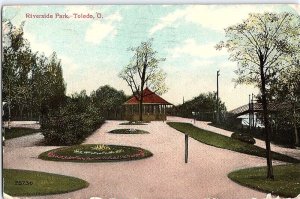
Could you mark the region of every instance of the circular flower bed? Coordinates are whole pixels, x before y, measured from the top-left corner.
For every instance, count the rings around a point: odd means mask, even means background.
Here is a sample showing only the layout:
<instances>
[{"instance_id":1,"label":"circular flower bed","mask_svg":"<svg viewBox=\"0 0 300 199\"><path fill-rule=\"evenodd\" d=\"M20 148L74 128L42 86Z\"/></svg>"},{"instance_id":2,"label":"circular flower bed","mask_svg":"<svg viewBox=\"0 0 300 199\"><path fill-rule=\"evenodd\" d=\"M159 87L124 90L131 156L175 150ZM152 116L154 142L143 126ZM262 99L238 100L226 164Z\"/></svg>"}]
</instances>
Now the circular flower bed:
<instances>
[{"instance_id":1,"label":"circular flower bed","mask_svg":"<svg viewBox=\"0 0 300 199\"><path fill-rule=\"evenodd\" d=\"M110 131L107 133L118 134L149 134L149 132L143 130L135 129L117 129Z\"/></svg>"},{"instance_id":2,"label":"circular flower bed","mask_svg":"<svg viewBox=\"0 0 300 199\"><path fill-rule=\"evenodd\" d=\"M39 155L39 158L45 160L59 161L82 162L102 162L121 161L136 160L145 158L149 157L153 155L151 152L141 148L128 146L113 145L93 144L89 144L85 145L78 145L67 147L58 148L53 150L47 151Z\"/></svg>"}]
</instances>

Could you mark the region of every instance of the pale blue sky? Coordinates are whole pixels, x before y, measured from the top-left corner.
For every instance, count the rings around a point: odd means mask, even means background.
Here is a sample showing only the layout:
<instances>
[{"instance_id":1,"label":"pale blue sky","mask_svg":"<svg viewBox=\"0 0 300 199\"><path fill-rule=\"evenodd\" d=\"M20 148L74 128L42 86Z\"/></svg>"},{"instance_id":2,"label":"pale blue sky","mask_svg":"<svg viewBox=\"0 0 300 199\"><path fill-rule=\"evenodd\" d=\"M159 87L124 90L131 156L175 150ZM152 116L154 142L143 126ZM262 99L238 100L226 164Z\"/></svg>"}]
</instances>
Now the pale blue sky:
<instances>
[{"instance_id":1,"label":"pale blue sky","mask_svg":"<svg viewBox=\"0 0 300 199\"><path fill-rule=\"evenodd\" d=\"M154 47L160 56L167 59L160 66L168 73L166 82L169 89L162 97L174 104L181 103L183 96L187 100L204 92L216 91L216 70L220 70L220 96L230 110L240 105L247 103L249 94L253 92L257 94L257 90L249 86L239 86L235 88L232 79L236 77L233 71L237 68L235 63L228 61L228 53L224 51L217 51L213 48L220 40L224 39L224 27L240 22L247 17L249 12L263 12L268 11L277 12L288 11L298 13L299 8L293 5L226 5L221 6L207 5L198 6L194 5L138 5L132 6L128 5L76 6L58 6L12 6L4 7L3 17L11 20L16 26L25 20L24 35L31 44L33 50L43 52L48 56L54 50L62 61L64 76L67 86L67 95L85 89L88 93L102 85L109 84L118 89L123 89L129 96L130 90L126 83L118 77L118 73L129 61L132 54L126 49L154 37ZM74 13L91 14L96 16L96 12L102 13L103 19L77 19L73 18L67 19L40 19L26 18L26 12L35 15L50 13L55 17L56 13L72 15Z\"/></svg>"}]
</instances>

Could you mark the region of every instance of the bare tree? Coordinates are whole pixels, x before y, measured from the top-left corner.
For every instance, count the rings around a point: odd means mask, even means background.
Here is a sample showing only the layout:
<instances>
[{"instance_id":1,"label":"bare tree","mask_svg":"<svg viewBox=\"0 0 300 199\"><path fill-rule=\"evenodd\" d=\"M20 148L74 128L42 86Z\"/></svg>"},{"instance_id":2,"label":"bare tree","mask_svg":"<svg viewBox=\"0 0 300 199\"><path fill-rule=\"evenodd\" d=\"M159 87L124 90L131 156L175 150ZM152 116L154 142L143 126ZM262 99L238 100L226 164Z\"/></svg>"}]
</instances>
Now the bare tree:
<instances>
[{"instance_id":1,"label":"bare tree","mask_svg":"<svg viewBox=\"0 0 300 199\"><path fill-rule=\"evenodd\" d=\"M151 89L155 92L159 94L165 93L167 89L165 83L166 73L159 67L159 63L166 60L163 58L157 58L157 52L153 50L152 45L153 39L148 40L147 42L143 42L137 47L129 48L134 54L129 63L119 74L119 77L126 81L136 99L138 100L139 104L139 120L141 121L143 120L142 115L142 109L143 99L146 95L142 91L147 87Z\"/></svg>"}]
</instances>

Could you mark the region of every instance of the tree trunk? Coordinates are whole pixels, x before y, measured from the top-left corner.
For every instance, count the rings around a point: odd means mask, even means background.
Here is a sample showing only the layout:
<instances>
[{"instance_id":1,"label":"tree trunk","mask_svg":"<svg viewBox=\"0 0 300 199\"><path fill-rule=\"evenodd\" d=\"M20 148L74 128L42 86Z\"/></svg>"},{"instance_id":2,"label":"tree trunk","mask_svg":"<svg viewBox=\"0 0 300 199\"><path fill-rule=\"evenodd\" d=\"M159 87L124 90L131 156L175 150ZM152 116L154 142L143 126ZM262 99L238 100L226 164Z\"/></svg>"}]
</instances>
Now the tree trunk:
<instances>
[{"instance_id":1,"label":"tree trunk","mask_svg":"<svg viewBox=\"0 0 300 199\"><path fill-rule=\"evenodd\" d=\"M139 121L143 121L143 93L141 90L141 94L139 104Z\"/></svg>"},{"instance_id":2,"label":"tree trunk","mask_svg":"<svg viewBox=\"0 0 300 199\"><path fill-rule=\"evenodd\" d=\"M267 178L270 179L274 179L272 164L272 157L270 143L270 128L268 114L268 105L266 93L266 86L264 70L264 64L261 63L260 67L261 85L262 98L263 112L264 123L265 129L264 128L265 134L266 153L267 163ZM262 60L261 61L262 63Z\"/></svg>"},{"instance_id":3,"label":"tree trunk","mask_svg":"<svg viewBox=\"0 0 300 199\"><path fill-rule=\"evenodd\" d=\"M298 146L299 144L299 137L297 128L296 119L296 103L294 103L293 110L294 108L293 112L294 110L294 126L295 140L295 145Z\"/></svg>"},{"instance_id":4,"label":"tree trunk","mask_svg":"<svg viewBox=\"0 0 300 199\"><path fill-rule=\"evenodd\" d=\"M21 105L19 110L20 114L20 119L23 120L23 113L24 105Z\"/></svg>"},{"instance_id":5,"label":"tree trunk","mask_svg":"<svg viewBox=\"0 0 300 199\"><path fill-rule=\"evenodd\" d=\"M295 145L298 146L299 144L299 136L296 124L294 124L295 140Z\"/></svg>"},{"instance_id":6,"label":"tree trunk","mask_svg":"<svg viewBox=\"0 0 300 199\"><path fill-rule=\"evenodd\" d=\"M8 129L11 129L11 124L10 126L11 120L11 86L9 81L9 93L8 108Z\"/></svg>"}]
</instances>

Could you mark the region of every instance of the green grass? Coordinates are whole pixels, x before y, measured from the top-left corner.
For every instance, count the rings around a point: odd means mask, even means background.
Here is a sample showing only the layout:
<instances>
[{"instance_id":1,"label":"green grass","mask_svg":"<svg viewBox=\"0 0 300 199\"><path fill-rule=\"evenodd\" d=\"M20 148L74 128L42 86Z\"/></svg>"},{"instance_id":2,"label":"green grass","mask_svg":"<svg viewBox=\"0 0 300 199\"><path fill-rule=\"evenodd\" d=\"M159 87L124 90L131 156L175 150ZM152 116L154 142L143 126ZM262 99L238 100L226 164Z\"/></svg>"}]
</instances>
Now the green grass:
<instances>
[{"instance_id":1,"label":"green grass","mask_svg":"<svg viewBox=\"0 0 300 199\"><path fill-rule=\"evenodd\" d=\"M12 196L37 196L44 195L65 193L77 190L88 187L89 184L85 181L78 178L60 175L41 172L24 170L5 169L3 170L4 184L4 192Z\"/></svg>"},{"instance_id":2,"label":"green grass","mask_svg":"<svg viewBox=\"0 0 300 199\"><path fill-rule=\"evenodd\" d=\"M205 144L213 146L238 152L261 157L266 157L266 150L257 146L242 142L238 140L222 135L201 129L196 127L191 124L187 123L171 122L166 123L170 126L183 133L185 133L196 140ZM272 155L273 159L274 159L286 162L295 163L300 163L300 160L294 158L289 156L274 152L272 152Z\"/></svg>"},{"instance_id":3,"label":"green grass","mask_svg":"<svg viewBox=\"0 0 300 199\"><path fill-rule=\"evenodd\" d=\"M19 137L28 135L32 134L37 133L41 130L37 129L25 128L10 128L12 129L5 128L5 139L10 139Z\"/></svg>"},{"instance_id":4,"label":"green grass","mask_svg":"<svg viewBox=\"0 0 300 199\"><path fill-rule=\"evenodd\" d=\"M150 151L137 147L126 146L116 145L89 144L83 145L76 145L67 147L63 147L47 151L39 155L40 159L53 161L76 162L82 163L95 162L113 162L124 161L137 160L147 158L153 155Z\"/></svg>"},{"instance_id":5,"label":"green grass","mask_svg":"<svg viewBox=\"0 0 300 199\"><path fill-rule=\"evenodd\" d=\"M117 129L110 131L107 133L118 134L149 134L149 132L143 130L135 129Z\"/></svg>"},{"instance_id":6,"label":"green grass","mask_svg":"<svg viewBox=\"0 0 300 199\"><path fill-rule=\"evenodd\" d=\"M273 170L275 178L276 179L272 180L266 179L267 167L262 167L250 168L234 171L228 174L228 177L235 182L240 184L263 192L270 193L284 197L290 197L294 198L300 194L300 164L291 164L285 165L273 166Z\"/></svg>"},{"instance_id":7,"label":"green grass","mask_svg":"<svg viewBox=\"0 0 300 199\"><path fill-rule=\"evenodd\" d=\"M243 134L250 135L255 138L263 141L265 140L265 136L264 129L262 128L255 128L250 130L248 127L243 127L245 128L240 129L234 126L229 126L225 124L208 123L208 125L219 128L237 133L241 133ZM273 137L271 134L270 140L271 138L271 143L272 143L281 147L290 148L295 149L296 147L292 137L291 139L291 136L277 136L273 134Z\"/></svg>"}]
</instances>

